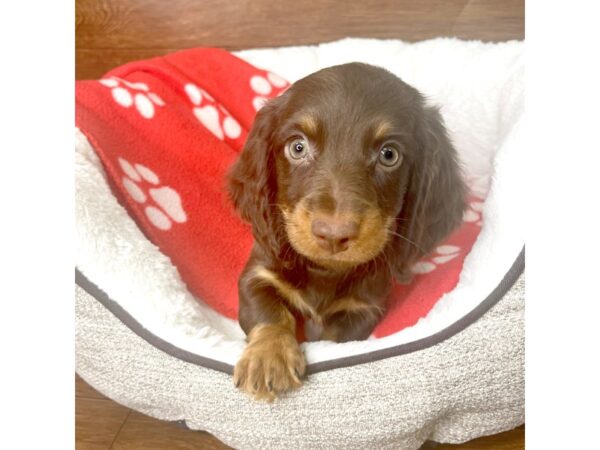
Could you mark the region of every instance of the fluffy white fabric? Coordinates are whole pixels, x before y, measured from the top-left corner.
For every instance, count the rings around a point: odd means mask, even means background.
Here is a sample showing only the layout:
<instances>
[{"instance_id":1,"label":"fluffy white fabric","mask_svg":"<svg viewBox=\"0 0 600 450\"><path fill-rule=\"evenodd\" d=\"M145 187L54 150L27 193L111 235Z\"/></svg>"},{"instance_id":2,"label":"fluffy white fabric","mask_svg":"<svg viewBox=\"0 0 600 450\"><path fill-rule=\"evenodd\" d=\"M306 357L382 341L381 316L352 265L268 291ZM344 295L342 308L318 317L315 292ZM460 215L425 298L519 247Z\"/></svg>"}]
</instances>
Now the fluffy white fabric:
<instances>
[{"instance_id":1,"label":"fluffy white fabric","mask_svg":"<svg viewBox=\"0 0 600 450\"><path fill-rule=\"evenodd\" d=\"M412 327L385 338L339 344L320 342L303 344L308 362L312 363L399 345L431 335L450 325L475 308L494 289L515 260L524 243L522 232L522 164L524 140L522 132L523 106L523 42L487 43L441 38L412 44L394 40L347 39L321 45L241 51L236 54L252 64L279 74L292 82L321 68L353 61L359 61L385 67L425 94L431 103L439 105L452 139L458 150L470 184L481 195L488 194L483 211L483 228L465 263L457 287L442 297L429 314ZM234 365L244 348L244 335L237 322L224 318L194 298L188 291L170 260L148 241L110 191L101 164L84 136L76 129L76 264L79 269L153 334L187 351Z\"/></svg>"}]
</instances>

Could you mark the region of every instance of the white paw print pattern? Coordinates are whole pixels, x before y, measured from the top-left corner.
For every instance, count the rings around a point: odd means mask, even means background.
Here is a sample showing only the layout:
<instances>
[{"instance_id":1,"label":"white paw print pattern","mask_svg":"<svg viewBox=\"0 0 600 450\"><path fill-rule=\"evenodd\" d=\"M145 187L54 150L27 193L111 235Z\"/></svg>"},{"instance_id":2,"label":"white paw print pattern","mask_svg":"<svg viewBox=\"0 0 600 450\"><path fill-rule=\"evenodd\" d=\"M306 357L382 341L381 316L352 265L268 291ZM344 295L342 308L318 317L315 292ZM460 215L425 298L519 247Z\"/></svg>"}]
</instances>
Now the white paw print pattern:
<instances>
[{"instance_id":1,"label":"white paw print pattern","mask_svg":"<svg viewBox=\"0 0 600 450\"><path fill-rule=\"evenodd\" d=\"M138 113L145 119L150 119L155 116L156 106L161 107L165 105L165 103L160 96L150 90L147 84L140 82L132 82L116 77L111 77L98 81L103 85L111 89L113 99L121 106L128 108L134 105Z\"/></svg>"},{"instance_id":2,"label":"white paw print pattern","mask_svg":"<svg viewBox=\"0 0 600 450\"><path fill-rule=\"evenodd\" d=\"M413 274L424 274L432 272L437 267L450 261L457 257L460 253L460 247L453 245L441 245L436 248L432 256L427 259L422 260L413 265L412 270Z\"/></svg>"},{"instance_id":3,"label":"white paw print pattern","mask_svg":"<svg viewBox=\"0 0 600 450\"><path fill-rule=\"evenodd\" d=\"M185 92L193 105L193 112L196 118L213 134L222 141L226 137L230 139L236 139L242 134L242 129L240 125L225 108L215 102L214 98L204 90L192 83L188 83L184 87Z\"/></svg>"},{"instance_id":4,"label":"white paw print pattern","mask_svg":"<svg viewBox=\"0 0 600 450\"><path fill-rule=\"evenodd\" d=\"M479 200L472 200L468 203L468 207L465 211L463 215L463 222L473 223L481 228L482 224L482 213L484 205L483 201Z\"/></svg>"},{"instance_id":5,"label":"white paw print pattern","mask_svg":"<svg viewBox=\"0 0 600 450\"><path fill-rule=\"evenodd\" d=\"M281 89L288 85L287 81L275 74L267 71L266 77L259 75L252 76L249 82L252 89L257 95L252 100L252 105L256 111L260 110L268 99L266 96L270 94L273 90L273 87Z\"/></svg>"},{"instance_id":6,"label":"white paw print pattern","mask_svg":"<svg viewBox=\"0 0 600 450\"><path fill-rule=\"evenodd\" d=\"M178 193L170 187L166 186L159 186L160 182L159 177L150 169L140 164L132 164L123 158L118 158L119 165L125 174L122 179L122 183L131 198L136 202L142 204L148 203L144 208L144 212L150 222L157 228L165 231L172 228L173 222L178 223L185 223L188 217L182 207L181 199ZM147 189L147 193L139 186L147 183L150 185Z\"/></svg>"}]
</instances>

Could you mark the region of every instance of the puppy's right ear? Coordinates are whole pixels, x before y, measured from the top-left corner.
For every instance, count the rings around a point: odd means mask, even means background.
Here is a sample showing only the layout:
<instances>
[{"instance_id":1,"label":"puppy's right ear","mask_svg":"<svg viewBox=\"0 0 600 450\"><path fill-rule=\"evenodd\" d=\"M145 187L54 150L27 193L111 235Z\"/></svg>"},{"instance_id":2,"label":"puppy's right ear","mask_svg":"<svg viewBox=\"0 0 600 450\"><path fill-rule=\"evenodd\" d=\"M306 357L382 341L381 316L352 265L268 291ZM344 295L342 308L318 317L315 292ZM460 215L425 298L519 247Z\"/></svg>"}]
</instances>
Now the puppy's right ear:
<instances>
[{"instance_id":1,"label":"puppy's right ear","mask_svg":"<svg viewBox=\"0 0 600 450\"><path fill-rule=\"evenodd\" d=\"M255 240L266 250L278 255L280 248L279 215L276 209L277 183L275 169L275 160L273 146L273 133L275 129L277 120L276 112L279 99L274 99L267 103L258 113L245 145L240 156L228 174L228 189L230 198L236 210L243 220L251 224Z\"/></svg>"},{"instance_id":2,"label":"puppy's right ear","mask_svg":"<svg viewBox=\"0 0 600 450\"><path fill-rule=\"evenodd\" d=\"M389 259L393 261L394 275L398 281L405 282L411 276L411 267L418 259L427 254L442 240L461 224L466 202L467 187L464 182L457 152L451 142L438 109L426 106L419 115L415 133L415 149L418 153L409 183L403 208L398 217L398 232L401 236L395 238L395 253Z\"/></svg>"}]
</instances>

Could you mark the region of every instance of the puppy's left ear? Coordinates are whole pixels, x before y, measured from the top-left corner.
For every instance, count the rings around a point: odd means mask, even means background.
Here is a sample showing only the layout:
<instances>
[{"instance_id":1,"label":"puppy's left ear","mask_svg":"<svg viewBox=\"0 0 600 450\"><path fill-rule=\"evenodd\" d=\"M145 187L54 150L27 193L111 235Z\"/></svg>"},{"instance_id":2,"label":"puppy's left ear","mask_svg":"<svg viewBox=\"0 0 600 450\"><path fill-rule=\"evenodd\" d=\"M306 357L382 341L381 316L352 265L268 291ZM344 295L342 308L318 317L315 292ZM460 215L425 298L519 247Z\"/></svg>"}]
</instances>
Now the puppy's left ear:
<instances>
[{"instance_id":1,"label":"puppy's left ear","mask_svg":"<svg viewBox=\"0 0 600 450\"><path fill-rule=\"evenodd\" d=\"M256 242L267 252L277 257L280 251L281 243L281 227L279 223L279 215L276 206L277 187L275 169L275 163L272 145L272 135L276 126L278 106L280 102L279 98L270 101L258 112L251 131L239 158L229 171L227 180L229 196L236 210L243 220L252 225L253 234Z\"/></svg>"},{"instance_id":2,"label":"puppy's left ear","mask_svg":"<svg viewBox=\"0 0 600 450\"><path fill-rule=\"evenodd\" d=\"M404 203L397 221L397 232L407 239L396 236L393 245L394 276L401 282L407 282L411 276L411 267L418 259L427 254L442 240L461 224L465 207L467 191L458 161L457 153L448 136L440 114L436 108L424 107L423 114L419 114L415 130L417 155L414 161Z\"/></svg>"}]
</instances>

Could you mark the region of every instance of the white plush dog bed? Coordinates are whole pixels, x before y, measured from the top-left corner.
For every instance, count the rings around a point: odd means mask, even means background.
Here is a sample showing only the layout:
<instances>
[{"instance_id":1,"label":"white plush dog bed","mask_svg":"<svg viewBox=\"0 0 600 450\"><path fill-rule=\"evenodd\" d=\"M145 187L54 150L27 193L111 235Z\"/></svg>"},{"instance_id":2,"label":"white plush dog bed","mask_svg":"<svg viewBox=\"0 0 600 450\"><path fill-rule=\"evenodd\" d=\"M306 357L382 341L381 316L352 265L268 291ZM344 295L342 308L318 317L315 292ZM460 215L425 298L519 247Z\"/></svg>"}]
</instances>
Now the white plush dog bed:
<instances>
[{"instance_id":1,"label":"white plush dog bed","mask_svg":"<svg viewBox=\"0 0 600 450\"><path fill-rule=\"evenodd\" d=\"M385 67L425 94L433 103L438 104L474 191L487 199L480 211L469 212L481 216L483 227L464 264L458 284L417 324L384 338L349 343L313 342L303 344L308 364L309 379L303 387L271 405L256 403L233 388L230 373L244 346L244 334L235 321L222 316L191 295L168 258L149 242L112 194L99 161L87 139L76 130L77 310L77 372L90 384L118 402L163 420L184 420L190 428L207 430L235 448L417 448L427 439L443 442L458 442L513 428L523 422L523 280L515 284L523 268L521 179L523 96L523 44L519 42L492 44L439 39L412 44L396 41L348 39L314 47L300 47L238 52L239 57L293 81L324 67L352 61L360 61Z\"/></svg>"}]
</instances>

